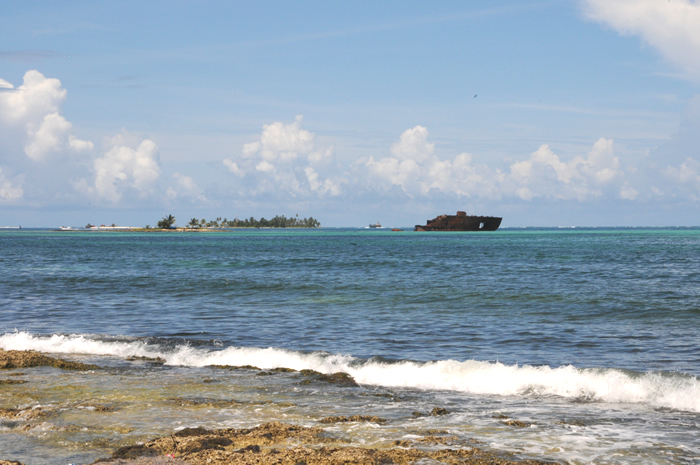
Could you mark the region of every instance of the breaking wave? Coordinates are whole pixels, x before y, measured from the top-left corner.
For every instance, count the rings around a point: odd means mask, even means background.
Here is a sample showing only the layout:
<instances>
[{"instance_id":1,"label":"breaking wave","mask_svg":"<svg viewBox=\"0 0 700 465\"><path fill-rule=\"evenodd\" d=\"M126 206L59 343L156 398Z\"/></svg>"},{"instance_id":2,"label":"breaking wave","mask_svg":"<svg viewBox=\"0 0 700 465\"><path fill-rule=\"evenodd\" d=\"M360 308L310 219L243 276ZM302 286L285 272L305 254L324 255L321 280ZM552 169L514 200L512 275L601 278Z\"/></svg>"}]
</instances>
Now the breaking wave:
<instances>
[{"instance_id":1,"label":"breaking wave","mask_svg":"<svg viewBox=\"0 0 700 465\"><path fill-rule=\"evenodd\" d=\"M347 372L360 384L428 390L449 390L481 395L520 396L556 396L578 400L615 403L634 403L700 413L700 380L693 376L677 373L653 372L642 373L610 368L581 369L573 366L558 367L506 365L498 362L441 360L431 362L363 360L347 355L320 353L306 353L274 348L231 347L215 350L182 345L172 347L151 343L142 339L110 341L83 335L56 335L45 337L23 332L13 332L0 336L0 348L7 350L34 350L47 353L103 355L124 358L132 356L164 358L166 365L200 367L209 365L254 366L264 369L283 367L299 370L310 369L325 373Z\"/></svg>"}]
</instances>

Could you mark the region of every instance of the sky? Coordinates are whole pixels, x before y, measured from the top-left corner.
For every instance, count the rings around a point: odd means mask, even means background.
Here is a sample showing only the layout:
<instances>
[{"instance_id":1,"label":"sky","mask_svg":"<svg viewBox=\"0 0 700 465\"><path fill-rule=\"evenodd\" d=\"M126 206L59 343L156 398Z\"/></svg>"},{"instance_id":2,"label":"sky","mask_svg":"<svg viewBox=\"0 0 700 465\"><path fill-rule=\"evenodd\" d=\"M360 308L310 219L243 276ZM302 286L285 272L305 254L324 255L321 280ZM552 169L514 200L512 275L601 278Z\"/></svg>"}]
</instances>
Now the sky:
<instances>
[{"instance_id":1,"label":"sky","mask_svg":"<svg viewBox=\"0 0 700 465\"><path fill-rule=\"evenodd\" d=\"M183 226L192 218L314 217L327 227L361 227L378 221L389 227L409 227L461 209L471 214L503 217L502 226L700 226L700 2L694 0L424 1L58 1L6 0L0 15L0 226L47 227L105 224L152 226L169 213Z\"/></svg>"}]
</instances>

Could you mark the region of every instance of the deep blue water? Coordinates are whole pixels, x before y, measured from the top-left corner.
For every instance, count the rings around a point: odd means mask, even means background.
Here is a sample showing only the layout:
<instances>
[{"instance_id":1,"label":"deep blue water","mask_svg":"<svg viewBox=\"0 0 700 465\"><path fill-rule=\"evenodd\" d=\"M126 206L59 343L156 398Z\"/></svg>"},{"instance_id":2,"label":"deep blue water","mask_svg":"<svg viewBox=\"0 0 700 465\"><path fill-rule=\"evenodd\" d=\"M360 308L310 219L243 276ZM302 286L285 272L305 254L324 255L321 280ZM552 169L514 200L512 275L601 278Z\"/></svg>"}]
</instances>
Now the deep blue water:
<instances>
[{"instance_id":1,"label":"deep blue water","mask_svg":"<svg viewBox=\"0 0 700 465\"><path fill-rule=\"evenodd\" d=\"M476 360L535 365L620 368L641 371L670 371L700 375L700 229L501 230L494 233L427 233L324 229L320 230L239 230L223 232L171 233L0 231L0 332L24 331L41 336L58 333L165 338L206 346L270 347L349 354L356 357L419 360Z\"/></svg>"}]
</instances>

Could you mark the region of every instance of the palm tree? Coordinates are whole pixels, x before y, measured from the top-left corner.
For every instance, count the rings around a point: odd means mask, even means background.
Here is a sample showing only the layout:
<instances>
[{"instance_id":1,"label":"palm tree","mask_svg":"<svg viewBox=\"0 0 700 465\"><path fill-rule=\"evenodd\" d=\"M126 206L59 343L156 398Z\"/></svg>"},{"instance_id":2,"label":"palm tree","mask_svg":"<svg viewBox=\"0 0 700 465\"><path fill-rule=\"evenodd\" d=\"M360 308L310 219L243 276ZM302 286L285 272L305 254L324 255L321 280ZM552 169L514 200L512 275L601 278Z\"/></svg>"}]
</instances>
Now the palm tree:
<instances>
[{"instance_id":1,"label":"palm tree","mask_svg":"<svg viewBox=\"0 0 700 465\"><path fill-rule=\"evenodd\" d=\"M166 216L162 220L158 222L157 226L161 229L171 229L175 223L176 220L174 216L170 215Z\"/></svg>"},{"instance_id":2,"label":"palm tree","mask_svg":"<svg viewBox=\"0 0 700 465\"><path fill-rule=\"evenodd\" d=\"M198 218L191 218L191 219L187 226L188 226L193 229L199 226L199 221L196 219Z\"/></svg>"}]
</instances>

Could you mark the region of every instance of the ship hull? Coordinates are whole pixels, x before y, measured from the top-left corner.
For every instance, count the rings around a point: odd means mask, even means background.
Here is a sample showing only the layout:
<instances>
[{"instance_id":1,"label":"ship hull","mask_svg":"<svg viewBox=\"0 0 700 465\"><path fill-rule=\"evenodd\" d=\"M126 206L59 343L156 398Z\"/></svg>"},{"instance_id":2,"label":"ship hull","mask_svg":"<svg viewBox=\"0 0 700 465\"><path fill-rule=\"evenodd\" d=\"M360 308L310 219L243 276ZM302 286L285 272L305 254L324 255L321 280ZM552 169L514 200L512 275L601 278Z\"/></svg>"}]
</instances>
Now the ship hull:
<instances>
[{"instance_id":1,"label":"ship hull","mask_svg":"<svg viewBox=\"0 0 700 465\"><path fill-rule=\"evenodd\" d=\"M442 215L434 219L427 221L427 225L416 225L413 231L496 231L500 226L502 217L455 215Z\"/></svg>"}]
</instances>

